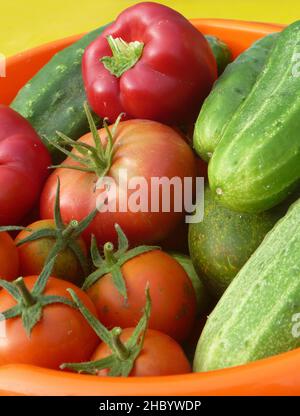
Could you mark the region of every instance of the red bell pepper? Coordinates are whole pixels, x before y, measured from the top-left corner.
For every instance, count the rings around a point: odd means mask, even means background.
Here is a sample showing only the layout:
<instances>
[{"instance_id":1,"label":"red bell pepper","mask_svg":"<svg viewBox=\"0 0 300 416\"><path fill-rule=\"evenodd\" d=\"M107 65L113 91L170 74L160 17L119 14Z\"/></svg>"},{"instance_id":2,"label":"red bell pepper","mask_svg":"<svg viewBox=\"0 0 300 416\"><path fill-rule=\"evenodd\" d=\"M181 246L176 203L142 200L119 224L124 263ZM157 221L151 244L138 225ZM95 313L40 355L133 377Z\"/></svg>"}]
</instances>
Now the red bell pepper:
<instances>
[{"instance_id":1,"label":"red bell pepper","mask_svg":"<svg viewBox=\"0 0 300 416\"><path fill-rule=\"evenodd\" d=\"M196 117L203 101L210 91L213 83L217 76L216 61L204 36L185 18L177 12L163 5L150 2L145 2L132 6L121 13L115 22L106 29L103 34L88 46L83 57L83 77L89 102L94 111L101 117L108 117L111 122L115 121L120 113L125 113L126 118L146 118L168 123L179 123L191 121Z\"/></svg>"},{"instance_id":2,"label":"red bell pepper","mask_svg":"<svg viewBox=\"0 0 300 416\"><path fill-rule=\"evenodd\" d=\"M35 131L27 121L23 117L13 110L3 105L0 105L0 225L16 224L28 213L38 199L43 183L46 178L51 161L50 156L46 148Z\"/></svg>"}]
</instances>

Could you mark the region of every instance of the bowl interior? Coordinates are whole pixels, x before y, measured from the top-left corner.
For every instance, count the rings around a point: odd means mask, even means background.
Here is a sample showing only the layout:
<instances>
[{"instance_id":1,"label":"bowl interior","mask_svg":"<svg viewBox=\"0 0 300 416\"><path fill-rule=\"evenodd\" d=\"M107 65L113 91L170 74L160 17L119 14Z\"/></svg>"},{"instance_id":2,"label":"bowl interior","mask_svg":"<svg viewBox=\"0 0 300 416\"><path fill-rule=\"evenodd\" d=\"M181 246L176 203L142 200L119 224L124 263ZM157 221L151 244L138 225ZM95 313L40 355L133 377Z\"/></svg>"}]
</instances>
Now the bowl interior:
<instances>
[{"instance_id":1,"label":"bowl interior","mask_svg":"<svg viewBox=\"0 0 300 416\"><path fill-rule=\"evenodd\" d=\"M107 378L103 379L92 376L67 373L23 365L13 365L0 367L0 394L55 395L189 395L204 395L291 394L300 394L300 376L294 371L300 364L300 353L298 349L290 352L243 366L206 373L190 374L179 376L153 377L134 379ZM23 85L56 53L79 39L81 35L77 35L72 37L56 41L25 52L7 59L6 78L0 78L0 103L9 104ZM282 29L283 25L215 19L193 19L192 23L205 34L209 34L217 36L229 45L235 57L258 39L265 35Z\"/></svg>"}]
</instances>

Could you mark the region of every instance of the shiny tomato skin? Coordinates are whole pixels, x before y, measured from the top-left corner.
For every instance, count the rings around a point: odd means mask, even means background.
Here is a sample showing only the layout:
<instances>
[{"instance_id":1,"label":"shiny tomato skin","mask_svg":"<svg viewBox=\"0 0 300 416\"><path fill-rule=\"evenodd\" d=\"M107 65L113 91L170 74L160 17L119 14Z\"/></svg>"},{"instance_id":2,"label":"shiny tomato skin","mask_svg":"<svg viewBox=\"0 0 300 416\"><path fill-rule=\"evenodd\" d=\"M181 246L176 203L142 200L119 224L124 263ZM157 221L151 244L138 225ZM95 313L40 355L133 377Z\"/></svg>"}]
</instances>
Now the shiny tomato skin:
<instances>
[{"instance_id":1,"label":"shiny tomato skin","mask_svg":"<svg viewBox=\"0 0 300 416\"><path fill-rule=\"evenodd\" d=\"M50 238L41 238L41 239L26 243L18 246L18 251L20 262L20 273L22 276L39 275L45 265L48 255L55 244L55 240ZM67 280L75 284L80 285L84 278L82 269L79 262L71 250L68 249L58 254L52 272L52 276L65 280ZM16 243L27 237L33 232L46 228L55 229L55 225L54 220L39 220L25 228L27 228L33 231L22 230L16 237L15 242ZM79 238L77 241L83 253L87 257L89 252L83 239Z\"/></svg>"},{"instance_id":2,"label":"shiny tomato skin","mask_svg":"<svg viewBox=\"0 0 300 416\"><path fill-rule=\"evenodd\" d=\"M196 300L194 290L189 278L177 261L167 254L159 250L155 250L138 256L126 262L122 267L122 271L127 289L128 299L126 303L113 283L111 275L107 273L86 291L95 305L101 322L109 328L117 326L124 328L136 326L140 318L145 302L145 289L148 282L152 304L151 315L149 323L149 328L164 332L176 340L183 341L188 337L193 327L196 311Z\"/></svg>"},{"instance_id":3,"label":"shiny tomato skin","mask_svg":"<svg viewBox=\"0 0 300 416\"><path fill-rule=\"evenodd\" d=\"M0 365L11 364L29 364L54 369L58 369L61 364L65 362L75 362L88 360L99 342L99 339L79 311L66 305L57 303L44 307L41 320L36 324L32 330L30 338L26 335L20 316L3 322L1 329L5 331L0 339ZM91 301L86 294L74 285L59 279L54 278L50 278L46 287L44 294L62 296L72 299L66 289L71 287L89 310L95 315L97 314ZM4 290L0 290L0 312L1 312L15 305L15 300ZM23 278L26 285L30 290L36 280L36 275Z\"/></svg>"},{"instance_id":4,"label":"shiny tomato skin","mask_svg":"<svg viewBox=\"0 0 300 416\"><path fill-rule=\"evenodd\" d=\"M5 232L1 232L0 235L0 279L11 281L17 278L19 273L19 259L17 249L12 239L9 234Z\"/></svg>"},{"instance_id":5,"label":"shiny tomato skin","mask_svg":"<svg viewBox=\"0 0 300 416\"><path fill-rule=\"evenodd\" d=\"M11 108L0 104L0 208L0 225L18 224L22 219L33 207L38 200L45 180L49 173L48 168L51 164L50 154L33 128L27 120Z\"/></svg>"},{"instance_id":6,"label":"shiny tomato skin","mask_svg":"<svg viewBox=\"0 0 300 416\"><path fill-rule=\"evenodd\" d=\"M167 335L159 331L149 329L146 331L143 348L135 362L129 377L155 376L172 375L190 373L191 371L191 367L181 347L177 342ZM92 362L106 357L111 354L111 350L105 343L101 343L92 356ZM126 342L132 334L135 328L125 328L120 337L121 341ZM108 376L108 370L99 370L97 375L102 376Z\"/></svg>"},{"instance_id":7,"label":"shiny tomato skin","mask_svg":"<svg viewBox=\"0 0 300 416\"><path fill-rule=\"evenodd\" d=\"M190 147L184 140L181 135L171 128L160 123L147 120L128 120L120 123L114 141L114 149L111 166L106 176L115 180L117 187L121 194L125 193L124 186L119 183L119 173L127 171L128 180L138 177L145 178L150 190L151 177L170 178L178 177L183 181L183 177L190 177L194 179L196 175L196 168L195 157ZM133 212L129 210L125 212L99 212L93 222L85 231L83 235L90 244L91 233L95 235L99 244L102 245L109 241L116 243L115 223L119 224L127 236L132 245L158 242L164 239L184 217L184 212L175 212L172 202L170 212L162 212L162 208L157 212ZM64 223L68 223L75 218L80 220L87 216L96 206L97 199L104 191L94 189L98 178L95 173L85 172L69 169L57 168L47 180L41 198L40 207L41 219L53 218L53 208L58 177L60 178L61 188L61 210ZM87 134L79 140L92 146L93 142L91 134ZM69 157L63 164L79 166L81 165ZM107 140L107 133L103 130L99 130L103 143ZM128 190L127 202L136 190ZM151 201L150 194L147 200ZM146 189L144 195L148 196Z\"/></svg>"}]
</instances>

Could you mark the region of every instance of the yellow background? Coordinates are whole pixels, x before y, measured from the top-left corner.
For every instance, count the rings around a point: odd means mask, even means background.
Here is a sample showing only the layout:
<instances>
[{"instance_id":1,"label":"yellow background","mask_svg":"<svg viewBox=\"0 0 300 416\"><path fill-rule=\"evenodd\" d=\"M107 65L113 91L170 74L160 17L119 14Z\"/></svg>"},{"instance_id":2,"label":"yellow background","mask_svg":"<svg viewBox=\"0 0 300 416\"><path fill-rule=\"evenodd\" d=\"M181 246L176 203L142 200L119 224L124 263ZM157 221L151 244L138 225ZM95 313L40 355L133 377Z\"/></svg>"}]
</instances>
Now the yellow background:
<instances>
[{"instance_id":1,"label":"yellow background","mask_svg":"<svg viewBox=\"0 0 300 416\"><path fill-rule=\"evenodd\" d=\"M52 40L87 31L112 20L125 8L138 2L137 1L115 0L108 1L104 0L0 0L0 52L8 56L15 53ZM300 0L267 0L263 1L237 0L179 0L177 1L160 1L178 10L187 17L212 17L287 23L300 19Z\"/></svg>"}]
</instances>

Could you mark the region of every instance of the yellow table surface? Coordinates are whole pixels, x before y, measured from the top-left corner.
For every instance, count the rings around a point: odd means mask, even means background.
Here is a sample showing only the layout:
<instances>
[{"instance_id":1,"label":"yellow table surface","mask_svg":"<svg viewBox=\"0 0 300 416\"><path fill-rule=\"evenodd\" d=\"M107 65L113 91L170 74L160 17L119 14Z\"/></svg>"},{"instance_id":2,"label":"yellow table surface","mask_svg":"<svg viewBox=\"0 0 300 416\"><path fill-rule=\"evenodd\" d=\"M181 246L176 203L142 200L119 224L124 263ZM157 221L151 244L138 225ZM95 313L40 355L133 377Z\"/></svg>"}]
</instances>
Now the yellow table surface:
<instances>
[{"instance_id":1,"label":"yellow table surface","mask_svg":"<svg viewBox=\"0 0 300 416\"><path fill-rule=\"evenodd\" d=\"M138 2L135 1L117 0L8 0L1 0L0 7L0 53L8 56L49 41L90 30L112 20L125 8ZM299 0L267 0L263 1L235 0L183 0L179 1L162 1L162 3L174 8L189 18L194 17L209 17L238 19L282 23L288 23L300 18L300 5Z\"/></svg>"}]
</instances>

